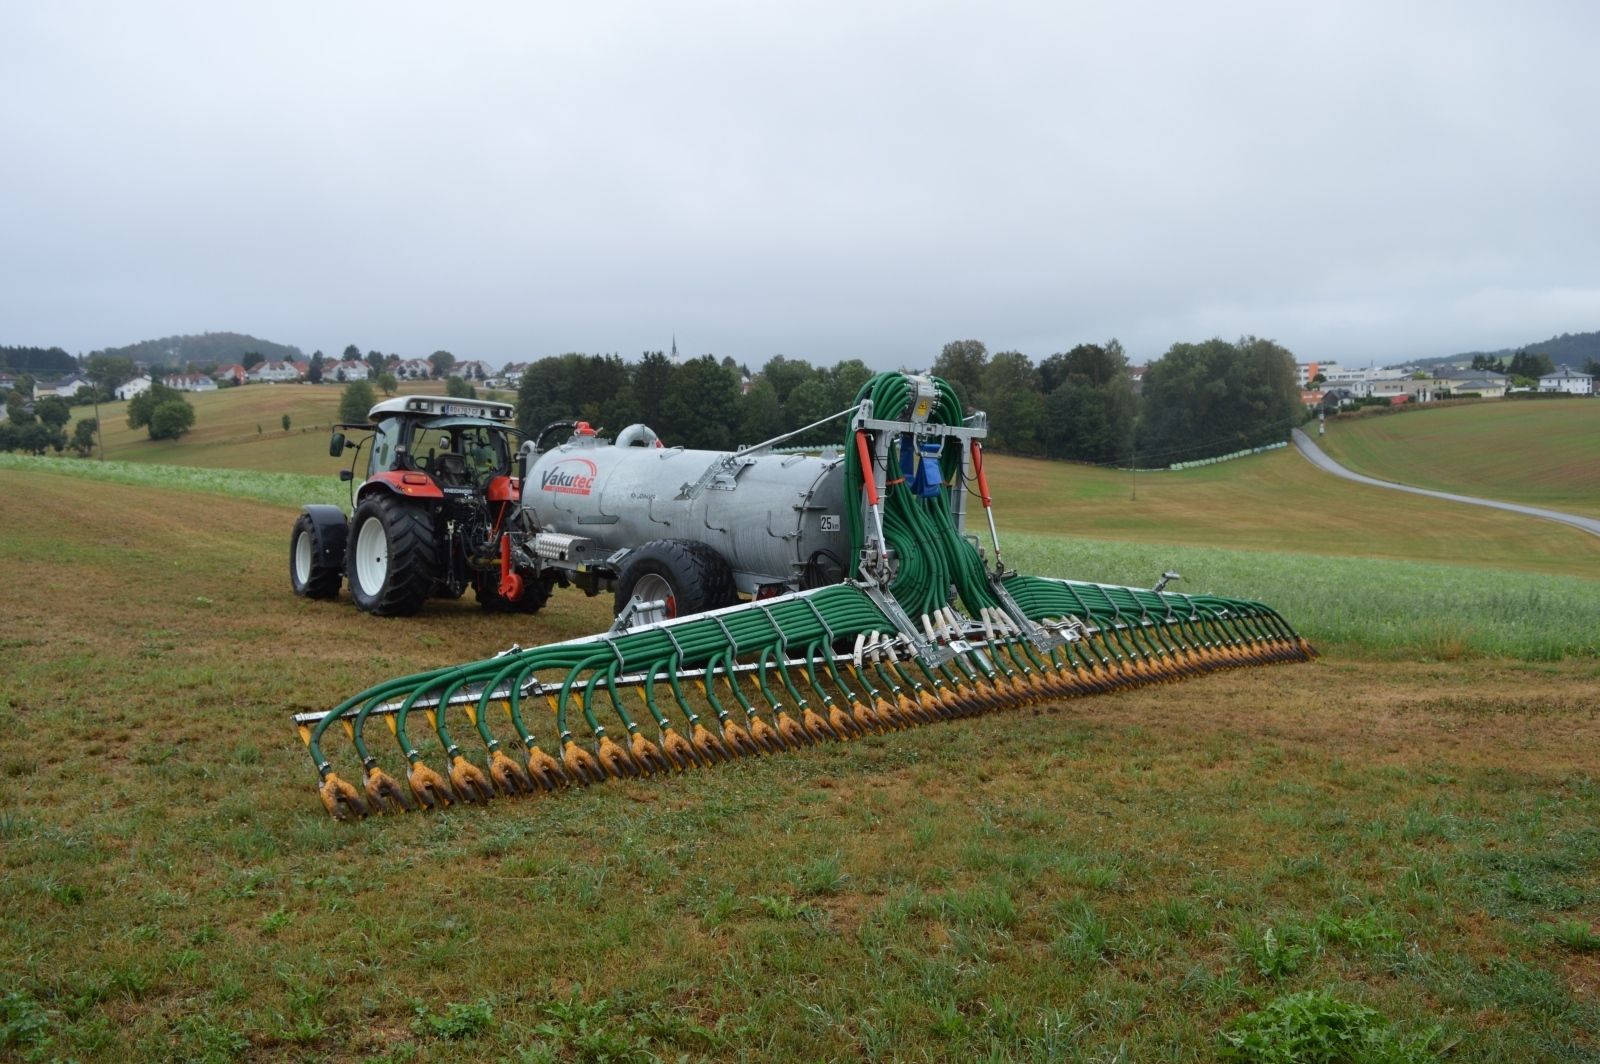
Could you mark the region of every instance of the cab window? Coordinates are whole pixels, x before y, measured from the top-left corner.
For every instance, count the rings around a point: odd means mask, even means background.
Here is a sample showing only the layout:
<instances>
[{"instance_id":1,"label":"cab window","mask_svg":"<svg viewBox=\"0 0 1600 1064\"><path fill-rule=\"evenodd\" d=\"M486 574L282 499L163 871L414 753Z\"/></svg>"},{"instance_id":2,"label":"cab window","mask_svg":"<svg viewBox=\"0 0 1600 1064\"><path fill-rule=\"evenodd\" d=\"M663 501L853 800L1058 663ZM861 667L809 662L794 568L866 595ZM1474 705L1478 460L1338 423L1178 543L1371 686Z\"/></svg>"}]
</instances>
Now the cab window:
<instances>
[{"instance_id":1,"label":"cab window","mask_svg":"<svg viewBox=\"0 0 1600 1064\"><path fill-rule=\"evenodd\" d=\"M400 418L388 418L380 421L374 433L369 460L368 477L392 469L396 448L400 441Z\"/></svg>"}]
</instances>

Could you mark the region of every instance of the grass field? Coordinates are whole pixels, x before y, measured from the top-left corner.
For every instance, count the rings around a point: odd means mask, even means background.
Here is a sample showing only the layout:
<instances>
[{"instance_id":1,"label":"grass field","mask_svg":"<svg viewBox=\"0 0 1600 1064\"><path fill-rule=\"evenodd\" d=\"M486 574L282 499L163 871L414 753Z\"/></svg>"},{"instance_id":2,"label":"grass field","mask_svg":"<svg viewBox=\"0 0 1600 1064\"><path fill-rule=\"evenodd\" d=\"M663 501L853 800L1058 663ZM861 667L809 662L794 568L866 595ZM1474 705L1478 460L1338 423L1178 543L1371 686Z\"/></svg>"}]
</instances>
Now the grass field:
<instances>
[{"instance_id":1,"label":"grass field","mask_svg":"<svg viewBox=\"0 0 1600 1064\"><path fill-rule=\"evenodd\" d=\"M1552 508L1592 516L1600 516L1600 402L1586 397L1566 400L1496 402L1330 422L1325 436L1318 441L1330 455L1351 469L1378 478L1430 488Z\"/></svg>"},{"instance_id":2,"label":"grass field","mask_svg":"<svg viewBox=\"0 0 1600 1064\"><path fill-rule=\"evenodd\" d=\"M1368 1027L1401 1060L1588 1060L1600 1049L1600 787L1600 672L1593 645L1594 581L1438 562L1378 561L1012 533L1051 525L1048 479L1014 485L1032 466L996 463L1014 562L1068 575L1141 583L1175 563L1191 589L1264 596L1323 645L1323 659L941 725L677 777L444 814L335 825L314 800L312 769L285 719L385 676L599 629L603 602L562 593L535 619L488 618L464 603L439 603L417 619L387 622L289 596L284 573L292 484L240 476L273 503L226 497L203 470L186 487L85 481L12 460L0 472L8 628L0 758L0 1058L99 1060L1211 1060L1250 1013L1313 988L1378 1011ZM1275 519L1238 515L1265 542Z\"/></svg>"},{"instance_id":3,"label":"grass field","mask_svg":"<svg viewBox=\"0 0 1600 1064\"><path fill-rule=\"evenodd\" d=\"M125 403L101 404L100 411L104 430L105 456L108 460L308 474L335 474L341 463L327 455L330 426L337 420L342 384L256 384L185 396L197 411L195 429L177 441L151 441L145 429L128 429ZM444 394L443 382L402 381L397 394ZM77 417L93 416L93 407L73 408ZM290 430L282 430L281 417L290 415Z\"/></svg>"}]
</instances>

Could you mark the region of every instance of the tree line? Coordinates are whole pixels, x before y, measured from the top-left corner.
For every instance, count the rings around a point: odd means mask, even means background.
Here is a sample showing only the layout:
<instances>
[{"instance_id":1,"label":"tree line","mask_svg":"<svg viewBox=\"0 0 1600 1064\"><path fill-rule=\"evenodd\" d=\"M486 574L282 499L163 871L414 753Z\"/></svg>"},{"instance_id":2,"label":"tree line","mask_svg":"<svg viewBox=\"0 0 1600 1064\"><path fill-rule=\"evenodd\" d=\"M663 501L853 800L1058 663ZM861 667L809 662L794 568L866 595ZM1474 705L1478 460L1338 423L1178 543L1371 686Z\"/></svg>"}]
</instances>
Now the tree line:
<instances>
[{"instance_id":1,"label":"tree line","mask_svg":"<svg viewBox=\"0 0 1600 1064\"><path fill-rule=\"evenodd\" d=\"M1117 341L1080 345L1037 362L1019 351L991 354L980 340L946 343L930 370L949 381L968 411L987 411L992 450L1108 464L1151 464L1216 455L1281 440L1304 415L1293 355L1273 341L1247 336L1233 343L1218 339L1176 345L1145 370L1142 389L1136 387L1125 352ZM670 444L722 450L760 442L848 409L873 371L857 358L826 367L778 355L755 372L734 360L707 355L677 363L654 350L632 363L615 355L563 354L532 362L521 379L516 405L519 428L532 434L559 420L582 420L613 434L632 422L645 422ZM816 444L842 441L842 426L832 422L798 437L797 442Z\"/></svg>"}]
</instances>

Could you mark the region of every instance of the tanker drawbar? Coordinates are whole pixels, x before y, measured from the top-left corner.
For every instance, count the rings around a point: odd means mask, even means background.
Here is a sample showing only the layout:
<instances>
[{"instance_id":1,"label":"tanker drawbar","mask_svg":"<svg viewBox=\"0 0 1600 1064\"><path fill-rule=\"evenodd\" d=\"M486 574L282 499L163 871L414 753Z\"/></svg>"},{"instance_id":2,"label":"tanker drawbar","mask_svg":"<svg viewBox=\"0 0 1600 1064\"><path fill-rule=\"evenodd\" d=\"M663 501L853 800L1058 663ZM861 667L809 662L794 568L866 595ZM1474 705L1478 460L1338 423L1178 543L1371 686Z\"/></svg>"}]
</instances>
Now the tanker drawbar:
<instances>
[{"instance_id":1,"label":"tanker drawbar","mask_svg":"<svg viewBox=\"0 0 1600 1064\"><path fill-rule=\"evenodd\" d=\"M886 372L870 380L839 419L848 425L842 448L814 455L774 450L790 436L726 454L664 447L641 425L608 442L581 430L553 449L524 446L519 519L502 541L507 566L536 579L615 591L619 622L608 632L417 673L377 684L327 709L294 717L318 773L321 801L338 818L473 802L679 771L811 745L1244 666L1309 660L1315 652L1272 608L1247 600L1148 590L1018 574L1004 565L983 458L984 414L966 415L952 388L937 378ZM360 767L346 779L334 770L328 741L340 733ZM381 758L368 743L368 723L381 718L396 746ZM990 550L987 557L966 525L979 507Z\"/></svg>"}]
</instances>

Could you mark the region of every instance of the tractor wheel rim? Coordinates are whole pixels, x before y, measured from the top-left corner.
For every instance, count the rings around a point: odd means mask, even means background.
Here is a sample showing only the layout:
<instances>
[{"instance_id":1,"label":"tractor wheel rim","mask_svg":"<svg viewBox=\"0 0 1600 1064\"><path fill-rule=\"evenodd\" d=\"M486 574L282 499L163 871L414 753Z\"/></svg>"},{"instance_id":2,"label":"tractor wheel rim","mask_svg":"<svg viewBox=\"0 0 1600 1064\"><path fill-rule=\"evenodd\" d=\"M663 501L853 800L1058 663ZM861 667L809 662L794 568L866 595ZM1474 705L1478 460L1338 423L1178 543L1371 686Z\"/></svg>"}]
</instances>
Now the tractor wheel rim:
<instances>
[{"instance_id":1,"label":"tractor wheel rim","mask_svg":"<svg viewBox=\"0 0 1600 1064\"><path fill-rule=\"evenodd\" d=\"M641 602L661 601L666 603L665 608L642 610L635 614L636 623L650 624L662 622L676 616L676 601L674 591L671 585L664 577L654 574L645 574L634 584L633 596Z\"/></svg>"},{"instance_id":2,"label":"tractor wheel rim","mask_svg":"<svg viewBox=\"0 0 1600 1064\"><path fill-rule=\"evenodd\" d=\"M375 518L369 518L362 525L358 533L356 545L356 572L363 592L371 597L381 592L387 577L388 562L387 538L381 521Z\"/></svg>"},{"instance_id":3,"label":"tractor wheel rim","mask_svg":"<svg viewBox=\"0 0 1600 1064\"><path fill-rule=\"evenodd\" d=\"M294 563L296 580L299 585L304 586L308 584L311 578L312 562L312 551L309 533L302 532L296 536L294 551Z\"/></svg>"}]
</instances>

